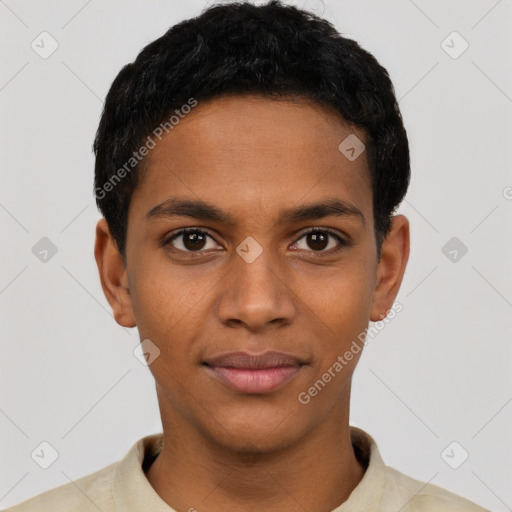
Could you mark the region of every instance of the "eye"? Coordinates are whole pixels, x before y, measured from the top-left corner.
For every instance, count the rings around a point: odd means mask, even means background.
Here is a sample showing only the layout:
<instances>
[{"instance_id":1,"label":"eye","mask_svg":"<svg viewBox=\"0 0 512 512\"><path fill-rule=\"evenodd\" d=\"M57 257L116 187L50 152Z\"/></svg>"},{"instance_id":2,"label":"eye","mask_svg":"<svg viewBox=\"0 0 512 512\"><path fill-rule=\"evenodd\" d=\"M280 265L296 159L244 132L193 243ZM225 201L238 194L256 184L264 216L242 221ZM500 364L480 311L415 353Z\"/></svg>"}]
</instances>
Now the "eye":
<instances>
[{"instance_id":1,"label":"eye","mask_svg":"<svg viewBox=\"0 0 512 512\"><path fill-rule=\"evenodd\" d=\"M302 235L296 243L291 248L303 250L315 253L326 253L330 254L335 253L345 248L349 243L336 233L326 228L313 228ZM163 241L163 246L171 246L178 251L188 253L207 251L219 247L212 235L202 229L193 227L191 228L184 228L174 233Z\"/></svg>"},{"instance_id":2,"label":"eye","mask_svg":"<svg viewBox=\"0 0 512 512\"><path fill-rule=\"evenodd\" d=\"M302 235L298 242L294 243L294 248L316 252L321 252L334 253L340 251L348 245L348 242L331 230L324 228L314 228ZM305 240L305 242L300 247L301 240Z\"/></svg>"},{"instance_id":3,"label":"eye","mask_svg":"<svg viewBox=\"0 0 512 512\"><path fill-rule=\"evenodd\" d=\"M203 230L196 228L184 228L166 239L163 243L165 245L170 245L179 251L188 252L197 252L211 249L215 249L218 245L210 234ZM208 239L212 240L214 243L208 247Z\"/></svg>"}]
</instances>

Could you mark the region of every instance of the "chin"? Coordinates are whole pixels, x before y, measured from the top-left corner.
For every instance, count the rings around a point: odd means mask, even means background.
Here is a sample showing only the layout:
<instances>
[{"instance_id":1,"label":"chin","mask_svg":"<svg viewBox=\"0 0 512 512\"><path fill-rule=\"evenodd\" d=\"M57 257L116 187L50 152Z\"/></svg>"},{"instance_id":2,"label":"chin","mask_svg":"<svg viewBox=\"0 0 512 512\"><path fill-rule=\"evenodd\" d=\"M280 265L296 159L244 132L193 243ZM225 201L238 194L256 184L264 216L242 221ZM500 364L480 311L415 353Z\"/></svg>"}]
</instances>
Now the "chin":
<instances>
[{"instance_id":1,"label":"chin","mask_svg":"<svg viewBox=\"0 0 512 512\"><path fill-rule=\"evenodd\" d=\"M282 450L288 447L294 443L295 439L291 439L289 435L282 434L269 436L267 432L238 432L232 436L223 435L214 440L225 449L234 452L242 454L271 454Z\"/></svg>"},{"instance_id":2,"label":"chin","mask_svg":"<svg viewBox=\"0 0 512 512\"><path fill-rule=\"evenodd\" d=\"M243 453L272 453L286 448L297 441L309 430L298 421L294 414L290 414L281 409L279 414L266 414L257 412L245 414L241 411L237 414L227 414L223 417L216 416L216 421L205 426L208 430L208 436L215 443L228 450Z\"/></svg>"}]
</instances>

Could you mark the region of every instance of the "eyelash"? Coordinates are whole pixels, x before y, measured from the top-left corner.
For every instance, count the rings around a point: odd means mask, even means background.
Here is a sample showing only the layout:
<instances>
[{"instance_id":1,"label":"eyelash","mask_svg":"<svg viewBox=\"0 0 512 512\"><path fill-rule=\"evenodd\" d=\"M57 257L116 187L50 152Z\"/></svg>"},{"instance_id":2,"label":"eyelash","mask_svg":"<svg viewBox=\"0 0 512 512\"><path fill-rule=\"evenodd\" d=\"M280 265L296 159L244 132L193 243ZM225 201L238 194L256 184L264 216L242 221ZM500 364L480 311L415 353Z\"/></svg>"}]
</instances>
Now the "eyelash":
<instances>
[{"instance_id":1,"label":"eyelash","mask_svg":"<svg viewBox=\"0 0 512 512\"><path fill-rule=\"evenodd\" d=\"M315 227L301 234L297 241L312 233L326 233L337 240L340 244L337 248L326 251L325 250L319 251L309 251L316 257L322 257L322 255L329 254L329 255L337 253L349 246L349 242L341 237L335 232L327 228ZM182 235L189 233L198 233L206 235L213 239L217 243L214 236L208 230L191 227L189 228L184 228L176 232L165 238L161 245L166 246L170 245L172 241ZM194 254L201 255L203 251L182 251L184 250L174 248L176 251L188 254Z\"/></svg>"}]
</instances>

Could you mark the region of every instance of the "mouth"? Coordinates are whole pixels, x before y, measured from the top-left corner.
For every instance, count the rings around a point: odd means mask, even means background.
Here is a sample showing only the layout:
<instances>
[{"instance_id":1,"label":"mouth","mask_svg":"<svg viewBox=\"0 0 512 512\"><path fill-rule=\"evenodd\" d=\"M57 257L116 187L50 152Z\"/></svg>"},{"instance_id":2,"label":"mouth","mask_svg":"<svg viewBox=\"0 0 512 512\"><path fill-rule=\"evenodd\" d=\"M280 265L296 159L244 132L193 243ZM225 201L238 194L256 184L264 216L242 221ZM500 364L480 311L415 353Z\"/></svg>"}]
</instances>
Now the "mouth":
<instances>
[{"instance_id":1,"label":"mouth","mask_svg":"<svg viewBox=\"0 0 512 512\"><path fill-rule=\"evenodd\" d=\"M252 354L244 352L232 352L208 359L203 365L210 374L234 390L246 394L258 394L269 393L278 389L291 380L301 369L305 363L295 356L279 352L270 351L260 354Z\"/></svg>"}]
</instances>

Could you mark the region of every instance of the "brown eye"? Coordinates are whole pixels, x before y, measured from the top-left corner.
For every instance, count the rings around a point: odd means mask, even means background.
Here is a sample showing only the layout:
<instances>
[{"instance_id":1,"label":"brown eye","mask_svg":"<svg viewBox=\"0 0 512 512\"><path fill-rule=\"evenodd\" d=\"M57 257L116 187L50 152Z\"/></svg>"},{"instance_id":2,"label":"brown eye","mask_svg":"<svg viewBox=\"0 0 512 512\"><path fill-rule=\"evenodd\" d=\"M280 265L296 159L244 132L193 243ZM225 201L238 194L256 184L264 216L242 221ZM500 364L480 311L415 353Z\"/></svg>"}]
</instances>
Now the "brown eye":
<instances>
[{"instance_id":1,"label":"brown eye","mask_svg":"<svg viewBox=\"0 0 512 512\"><path fill-rule=\"evenodd\" d=\"M308 251L324 253L332 253L342 249L349 244L345 240L335 233L326 229L315 229L303 234L303 235L295 245L296 248Z\"/></svg>"},{"instance_id":2,"label":"brown eye","mask_svg":"<svg viewBox=\"0 0 512 512\"><path fill-rule=\"evenodd\" d=\"M215 242L209 234L202 230L195 228L190 229L184 229L176 233L165 241L163 245L170 245L177 250L185 252L197 252L217 247L216 243L210 243L210 247L208 247L209 239Z\"/></svg>"},{"instance_id":3,"label":"brown eye","mask_svg":"<svg viewBox=\"0 0 512 512\"><path fill-rule=\"evenodd\" d=\"M203 249L205 244L206 238L202 233L196 232L186 233L183 235L183 243L186 248L191 251Z\"/></svg>"},{"instance_id":4,"label":"brown eye","mask_svg":"<svg viewBox=\"0 0 512 512\"><path fill-rule=\"evenodd\" d=\"M315 250L322 250L326 248L328 244L329 240L328 241L329 236L324 233L312 232L306 235L307 243L309 247Z\"/></svg>"}]
</instances>

